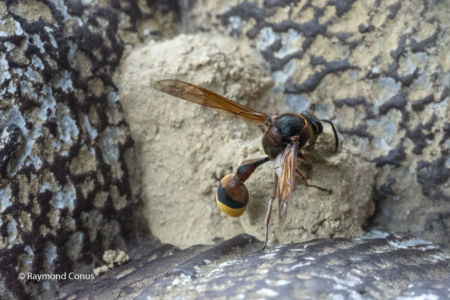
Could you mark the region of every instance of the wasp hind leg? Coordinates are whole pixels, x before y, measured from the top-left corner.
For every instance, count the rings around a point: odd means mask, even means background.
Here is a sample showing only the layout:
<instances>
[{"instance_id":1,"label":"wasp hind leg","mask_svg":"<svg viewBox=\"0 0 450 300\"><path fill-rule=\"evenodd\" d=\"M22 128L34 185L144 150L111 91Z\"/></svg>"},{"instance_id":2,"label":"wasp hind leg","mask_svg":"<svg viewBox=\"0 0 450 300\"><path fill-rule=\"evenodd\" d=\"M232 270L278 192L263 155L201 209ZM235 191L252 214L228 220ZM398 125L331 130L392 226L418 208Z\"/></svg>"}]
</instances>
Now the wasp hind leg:
<instances>
[{"instance_id":1,"label":"wasp hind leg","mask_svg":"<svg viewBox=\"0 0 450 300\"><path fill-rule=\"evenodd\" d=\"M310 166L312 165L312 160L303 153L300 152L302 151L299 151L298 156L299 160L304 164Z\"/></svg>"},{"instance_id":2,"label":"wasp hind leg","mask_svg":"<svg viewBox=\"0 0 450 300\"><path fill-rule=\"evenodd\" d=\"M330 194L332 193L332 189L329 189L315 185L311 184L309 184L307 180L305 175L297 168L296 167L296 172L302 180L305 186L309 187L313 187L318 189L329 193Z\"/></svg>"},{"instance_id":3,"label":"wasp hind leg","mask_svg":"<svg viewBox=\"0 0 450 300\"><path fill-rule=\"evenodd\" d=\"M266 215L265 222L266 231L265 232L265 241L261 251L264 251L267 245L268 239L268 233L271 215L273 203L275 198L276 198L278 185L278 177L276 173L274 175L274 180L273 189L269 203Z\"/></svg>"}]
</instances>

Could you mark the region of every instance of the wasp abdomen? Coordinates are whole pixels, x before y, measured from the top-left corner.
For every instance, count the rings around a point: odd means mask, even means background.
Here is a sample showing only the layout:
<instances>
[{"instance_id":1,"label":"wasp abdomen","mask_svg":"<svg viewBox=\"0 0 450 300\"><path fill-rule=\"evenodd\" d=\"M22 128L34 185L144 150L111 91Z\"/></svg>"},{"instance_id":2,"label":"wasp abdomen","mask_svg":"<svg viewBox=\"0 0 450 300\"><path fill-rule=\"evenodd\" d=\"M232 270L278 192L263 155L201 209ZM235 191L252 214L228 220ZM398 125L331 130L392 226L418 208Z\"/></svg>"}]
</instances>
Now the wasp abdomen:
<instances>
[{"instance_id":1,"label":"wasp abdomen","mask_svg":"<svg viewBox=\"0 0 450 300\"><path fill-rule=\"evenodd\" d=\"M222 178L222 179L219 183L216 196L216 202L218 206L223 212L229 216L233 217L237 217L241 216L244 212L246 208L249 198L248 191L243 182L239 181L233 174L229 174Z\"/></svg>"}]
</instances>

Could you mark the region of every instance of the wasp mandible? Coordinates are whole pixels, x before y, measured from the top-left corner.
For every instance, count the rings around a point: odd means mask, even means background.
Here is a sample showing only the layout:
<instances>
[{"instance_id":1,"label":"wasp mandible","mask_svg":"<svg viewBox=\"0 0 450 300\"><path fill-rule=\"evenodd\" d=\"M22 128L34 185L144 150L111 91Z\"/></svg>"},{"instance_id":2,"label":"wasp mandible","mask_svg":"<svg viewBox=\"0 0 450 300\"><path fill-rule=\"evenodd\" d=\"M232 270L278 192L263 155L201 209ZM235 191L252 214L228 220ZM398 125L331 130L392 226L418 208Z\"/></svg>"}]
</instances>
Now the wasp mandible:
<instances>
[{"instance_id":1,"label":"wasp mandible","mask_svg":"<svg viewBox=\"0 0 450 300\"><path fill-rule=\"evenodd\" d=\"M298 167L298 159L311 165L311 160L304 155L300 150L307 144L313 145L323 130L322 121L331 124L335 139L335 153L339 145L338 135L331 120L319 119L311 112L293 113L286 113L278 115L270 115L258 112L236 102L226 98L200 86L177 80L167 79L156 82L155 89L179 98L208 107L223 110L248 120L256 122L263 132L262 143L266 157L243 160L234 174L228 174L220 180L216 195L216 203L224 213L232 217L238 217L242 215L246 208L249 198L248 190L244 184L257 167L266 162L273 160L275 169L273 191L270 198L265 219L266 232L264 245L262 251L266 247L268 239L268 231L274 199L278 196L279 208L279 215L283 220L286 216L288 204L295 187L295 175L297 174L307 187L313 187L331 194L332 190L308 183L306 177Z\"/></svg>"}]
</instances>

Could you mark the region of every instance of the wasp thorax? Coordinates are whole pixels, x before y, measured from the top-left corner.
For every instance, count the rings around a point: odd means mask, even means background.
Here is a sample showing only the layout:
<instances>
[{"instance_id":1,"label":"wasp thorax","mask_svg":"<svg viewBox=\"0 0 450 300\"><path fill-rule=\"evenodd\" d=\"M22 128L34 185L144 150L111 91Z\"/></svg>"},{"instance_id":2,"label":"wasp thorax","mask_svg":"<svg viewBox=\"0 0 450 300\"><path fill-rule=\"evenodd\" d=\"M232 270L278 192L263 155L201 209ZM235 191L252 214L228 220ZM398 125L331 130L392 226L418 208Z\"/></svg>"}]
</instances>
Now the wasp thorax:
<instances>
[{"instance_id":1,"label":"wasp thorax","mask_svg":"<svg viewBox=\"0 0 450 300\"><path fill-rule=\"evenodd\" d=\"M248 202L249 196L248 191L246 187L243 182L238 179L234 174L228 174L222 178L220 182L217 190L216 199L217 204L222 211L229 216L234 217L238 217L242 215L246 208Z\"/></svg>"}]
</instances>

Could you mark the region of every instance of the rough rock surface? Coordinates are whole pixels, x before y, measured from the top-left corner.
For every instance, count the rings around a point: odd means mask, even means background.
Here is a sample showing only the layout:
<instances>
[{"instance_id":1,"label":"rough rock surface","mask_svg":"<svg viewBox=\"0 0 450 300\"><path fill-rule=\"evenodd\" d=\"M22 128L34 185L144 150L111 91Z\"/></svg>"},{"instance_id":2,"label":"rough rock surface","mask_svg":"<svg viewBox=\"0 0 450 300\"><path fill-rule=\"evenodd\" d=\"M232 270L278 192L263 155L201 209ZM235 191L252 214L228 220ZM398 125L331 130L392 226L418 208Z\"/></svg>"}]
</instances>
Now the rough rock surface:
<instances>
[{"instance_id":1,"label":"rough rock surface","mask_svg":"<svg viewBox=\"0 0 450 300\"><path fill-rule=\"evenodd\" d=\"M246 213L238 219L231 218L220 212L215 202L215 194L219 179L225 175L235 171L240 162L245 159L265 156L260 142L262 134L258 127L234 116L180 100L162 93L151 88L151 82L162 78L175 78L201 85L238 100L254 109L272 114L287 112L287 108L275 104L281 95L270 92L272 82L266 75L263 62L251 48L235 39L211 35L181 35L171 40L160 42L152 41L132 51L122 63L115 77L124 111L142 163L143 198L146 216L152 233L162 241L182 248L201 243L210 243L217 238L226 239L241 233L251 234L259 239L264 239L265 233L264 221L272 188L274 168L271 161L256 171L246 183L250 196L250 202ZM320 237L356 236L362 233L362 226L373 212L372 194L374 183L374 167L350 154L344 143L334 155L334 137L330 126L325 125L325 131L319 138L316 145L305 152L314 160L309 170L310 183L334 189L332 194L303 186L298 178L297 187L290 202L286 222L280 224L278 217L278 207L275 202L268 243L292 243Z\"/></svg>"},{"instance_id":2,"label":"rough rock surface","mask_svg":"<svg viewBox=\"0 0 450 300\"><path fill-rule=\"evenodd\" d=\"M413 237L387 234L379 231L374 231L358 239L320 239L302 243L278 246L260 253L261 243L249 236L241 235L209 249L196 247L179 252L175 251L159 260L152 260L146 257L115 269L107 278L97 278L88 290L82 286L67 286L65 290L70 299L110 299L117 296L123 299L196 299L200 298L253 299L391 299L447 299L450 292L450 251L430 242ZM170 249L160 249L160 253L170 253Z\"/></svg>"},{"instance_id":3,"label":"rough rock surface","mask_svg":"<svg viewBox=\"0 0 450 300\"><path fill-rule=\"evenodd\" d=\"M138 233L136 226L138 218L135 213L139 195L138 181L134 179L136 169L133 142L122 114L117 89L111 81L112 72L120 60L126 43L136 42L140 17L151 16L138 8L136 1L118 2L111 6L99 1L0 1L0 8L0 206L0 299L23 299L30 296L54 297L56 288L60 283L54 280L19 279L19 274L62 274L66 272L92 273L92 268L101 258L103 251L110 249L125 249L127 240ZM159 11L168 14L168 7L163 5ZM146 28L152 29L151 21Z\"/></svg>"},{"instance_id":4,"label":"rough rock surface","mask_svg":"<svg viewBox=\"0 0 450 300\"><path fill-rule=\"evenodd\" d=\"M168 254L178 252L169 245L156 248L152 240L143 246L129 236L137 233L135 211L139 188L131 175L137 175L138 166L133 165L133 147L111 77L125 50L149 37L174 38L179 28L237 37L241 43L253 45L269 64L275 90L284 92L289 109L300 111L314 104L318 113L336 122L354 156L366 157L377 169L375 196L377 208L373 225L391 231L407 231L442 243L450 241L449 167L450 127L448 122L449 76L449 1L349 0L300 1L292 0L229 1L221 6L217 1L135 1L131 0L17 1L0 1L0 107L0 299L50 298L55 296L64 283L68 295L97 291L100 285L103 291L119 291L116 295L159 295L161 287L174 283L171 277L159 278L144 294L141 289L150 285L155 278L206 248L200 247L186 251L183 257ZM413 297L448 298L448 250L409 237L406 249L384 252L400 239L390 235L373 241L386 247L363 243L355 248L358 253L377 249L368 265L384 276L379 282L367 282L368 292L358 283L356 292L338 276L337 287L343 287L357 297L371 293L388 297L396 281L401 290L394 297ZM19 280L17 275L22 271L35 273L92 272L92 266L101 265L101 254L110 248L125 250L131 256L131 262L92 281ZM326 252L343 241L345 245L357 243L339 239L330 241L313 266L317 270L336 261L338 266L333 271L345 270L347 264L339 265L339 252ZM208 256L219 257L232 253L229 248L213 248ZM315 296L318 284L313 279L300 286ZM284 293L268 281L266 293ZM136 272L115 273L136 263ZM283 249L280 253L272 262L283 263ZM219 86L208 86L219 91L231 93ZM309 260L300 255L297 259L301 263ZM130 289L127 279L138 284ZM152 265L149 272L138 267Z\"/></svg>"}]
</instances>

